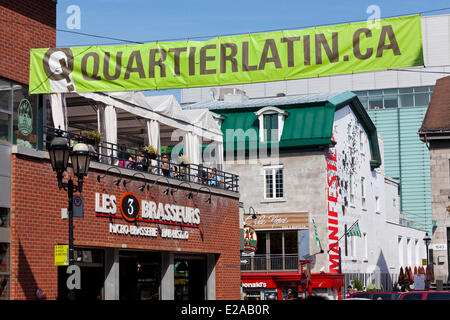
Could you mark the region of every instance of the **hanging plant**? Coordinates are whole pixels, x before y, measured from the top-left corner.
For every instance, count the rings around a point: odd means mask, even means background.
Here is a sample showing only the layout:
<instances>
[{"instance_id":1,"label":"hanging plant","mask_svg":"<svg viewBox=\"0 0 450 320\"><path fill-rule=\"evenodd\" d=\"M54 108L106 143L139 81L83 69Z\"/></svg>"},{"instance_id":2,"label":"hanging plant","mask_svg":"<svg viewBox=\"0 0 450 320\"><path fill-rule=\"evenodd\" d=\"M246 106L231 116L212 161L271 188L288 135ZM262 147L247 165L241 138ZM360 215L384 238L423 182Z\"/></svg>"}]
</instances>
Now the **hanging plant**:
<instances>
[{"instance_id":1,"label":"hanging plant","mask_svg":"<svg viewBox=\"0 0 450 320\"><path fill-rule=\"evenodd\" d=\"M149 158L152 159L156 159L156 158L158 155L158 153L156 149L152 146L148 145L149 146L144 146L144 151Z\"/></svg>"},{"instance_id":2,"label":"hanging plant","mask_svg":"<svg viewBox=\"0 0 450 320\"><path fill-rule=\"evenodd\" d=\"M97 146L102 142L103 138L101 134L98 130L86 130L82 132L88 137L90 143Z\"/></svg>"}]
</instances>

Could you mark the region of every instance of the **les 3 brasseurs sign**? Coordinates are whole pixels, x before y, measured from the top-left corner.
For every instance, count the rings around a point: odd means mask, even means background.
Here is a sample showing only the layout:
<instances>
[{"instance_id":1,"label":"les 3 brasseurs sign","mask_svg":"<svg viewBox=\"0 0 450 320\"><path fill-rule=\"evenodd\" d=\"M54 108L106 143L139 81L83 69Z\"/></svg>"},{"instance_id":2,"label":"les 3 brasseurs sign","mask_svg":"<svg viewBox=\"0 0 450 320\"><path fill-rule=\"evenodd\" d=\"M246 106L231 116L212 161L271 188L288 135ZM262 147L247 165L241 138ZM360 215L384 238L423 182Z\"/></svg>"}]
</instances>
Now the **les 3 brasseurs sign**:
<instances>
[{"instance_id":1,"label":"les 3 brasseurs sign","mask_svg":"<svg viewBox=\"0 0 450 320\"><path fill-rule=\"evenodd\" d=\"M159 234L162 238L171 239L189 240L189 231L174 229L169 226L192 227L197 229L200 224L200 209L191 207L159 202L145 200L141 200L133 193L129 192L122 195L118 202L115 195L95 193L95 209L97 217L102 217L116 219L123 219L130 224L122 224L110 223L109 230L111 234L140 236L157 238ZM151 223L161 225L164 227L147 227L144 223ZM143 224L137 224L142 221Z\"/></svg>"},{"instance_id":2,"label":"les 3 brasseurs sign","mask_svg":"<svg viewBox=\"0 0 450 320\"><path fill-rule=\"evenodd\" d=\"M360 22L304 29L219 37L204 41L194 41L160 42L132 45L32 49L30 55L30 79L29 88L30 94L64 92L104 92L183 88L241 84L308 78L419 66L423 66L421 15L407 16Z\"/></svg>"}]
</instances>

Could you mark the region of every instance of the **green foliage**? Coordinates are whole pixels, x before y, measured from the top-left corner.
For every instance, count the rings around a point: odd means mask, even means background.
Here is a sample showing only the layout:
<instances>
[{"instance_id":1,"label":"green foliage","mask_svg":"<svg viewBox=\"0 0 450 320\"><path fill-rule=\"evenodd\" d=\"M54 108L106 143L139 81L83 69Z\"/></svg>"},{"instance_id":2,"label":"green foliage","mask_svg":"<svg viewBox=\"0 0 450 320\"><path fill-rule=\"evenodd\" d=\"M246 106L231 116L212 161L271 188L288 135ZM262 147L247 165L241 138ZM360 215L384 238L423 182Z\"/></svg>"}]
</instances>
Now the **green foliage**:
<instances>
[{"instance_id":1,"label":"green foliage","mask_svg":"<svg viewBox=\"0 0 450 320\"><path fill-rule=\"evenodd\" d=\"M95 145L99 145L103 139L102 135L101 134L98 130L86 130L82 132L84 133L83 134L87 135L88 138L93 140Z\"/></svg>"},{"instance_id":2,"label":"green foliage","mask_svg":"<svg viewBox=\"0 0 450 320\"><path fill-rule=\"evenodd\" d=\"M364 290L363 286L361 282L358 278L354 278L351 282L352 283L352 287L357 289L357 290L361 292L362 291Z\"/></svg>"},{"instance_id":3,"label":"green foliage","mask_svg":"<svg viewBox=\"0 0 450 320\"><path fill-rule=\"evenodd\" d=\"M161 154L164 155L170 155L172 150L172 147L168 146L161 146Z\"/></svg>"},{"instance_id":4,"label":"green foliage","mask_svg":"<svg viewBox=\"0 0 450 320\"><path fill-rule=\"evenodd\" d=\"M373 280L368 286L366 291L369 292L376 292L377 290L376 285L375 287L375 283Z\"/></svg>"}]
</instances>

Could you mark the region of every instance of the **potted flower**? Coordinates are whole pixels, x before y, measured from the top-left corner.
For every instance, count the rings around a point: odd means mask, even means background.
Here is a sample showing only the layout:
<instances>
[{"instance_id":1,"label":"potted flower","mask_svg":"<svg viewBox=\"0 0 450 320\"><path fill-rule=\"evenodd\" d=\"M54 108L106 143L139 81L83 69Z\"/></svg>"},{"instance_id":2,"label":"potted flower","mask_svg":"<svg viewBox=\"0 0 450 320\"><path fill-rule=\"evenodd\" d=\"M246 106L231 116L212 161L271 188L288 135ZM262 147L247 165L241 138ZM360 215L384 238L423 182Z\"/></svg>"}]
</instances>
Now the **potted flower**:
<instances>
[{"instance_id":1,"label":"potted flower","mask_svg":"<svg viewBox=\"0 0 450 320\"><path fill-rule=\"evenodd\" d=\"M186 166L190 163L190 159L186 156L185 155L181 155L180 157L179 155L179 162L181 166Z\"/></svg>"},{"instance_id":2,"label":"potted flower","mask_svg":"<svg viewBox=\"0 0 450 320\"><path fill-rule=\"evenodd\" d=\"M158 153L157 151L154 147L149 145L144 147L144 151L147 157L151 159L156 159L157 155L158 157Z\"/></svg>"},{"instance_id":3,"label":"potted flower","mask_svg":"<svg viewBox=\"0 0 450 320\"><path fill-rule=\"evenodd\" d=\"M87 130L83 131L83 134L87 135L88 139L88 143L94 145L94 146L98 146L101 142L103 139L102 135L101 134L98 130Z\"/></svg>"}]
</instances>

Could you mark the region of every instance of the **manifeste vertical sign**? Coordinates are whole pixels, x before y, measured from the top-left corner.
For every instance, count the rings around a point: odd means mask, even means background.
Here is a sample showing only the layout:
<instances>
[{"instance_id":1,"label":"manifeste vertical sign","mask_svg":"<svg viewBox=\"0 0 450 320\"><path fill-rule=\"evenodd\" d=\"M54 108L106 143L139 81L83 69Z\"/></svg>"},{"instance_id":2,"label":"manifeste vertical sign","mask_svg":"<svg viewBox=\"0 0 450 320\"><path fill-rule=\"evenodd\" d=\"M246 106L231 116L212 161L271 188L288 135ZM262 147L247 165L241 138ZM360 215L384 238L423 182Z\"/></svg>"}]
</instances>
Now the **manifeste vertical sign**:
<instances>
[{"instance_id":1,"label":"manifeste vertical sign","mask_svg":"<svg viewBox=\"0 0 450 320\"><path fill-rule=\"evenodd\" d=\"M30 81L29 90L31 94L61 92L98 92L163 89L210 86L287 80L401 68L423 65L423 58L420 14L400 17L381 19L379 24L360 22L295 30L221 37L203 41L158 42L134 45L75 47L68 48L32 49L30 56Z\"/></svg>"}]
</instances>

